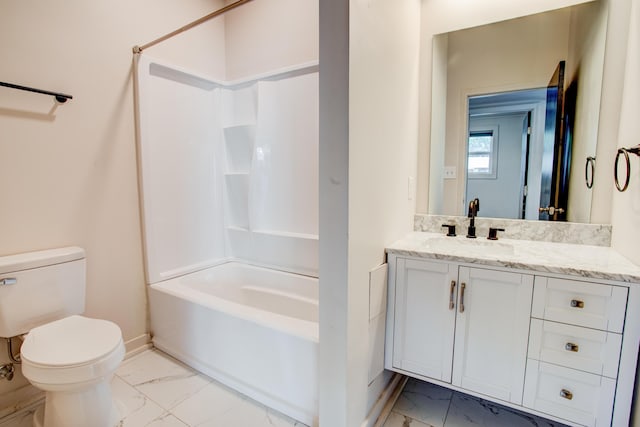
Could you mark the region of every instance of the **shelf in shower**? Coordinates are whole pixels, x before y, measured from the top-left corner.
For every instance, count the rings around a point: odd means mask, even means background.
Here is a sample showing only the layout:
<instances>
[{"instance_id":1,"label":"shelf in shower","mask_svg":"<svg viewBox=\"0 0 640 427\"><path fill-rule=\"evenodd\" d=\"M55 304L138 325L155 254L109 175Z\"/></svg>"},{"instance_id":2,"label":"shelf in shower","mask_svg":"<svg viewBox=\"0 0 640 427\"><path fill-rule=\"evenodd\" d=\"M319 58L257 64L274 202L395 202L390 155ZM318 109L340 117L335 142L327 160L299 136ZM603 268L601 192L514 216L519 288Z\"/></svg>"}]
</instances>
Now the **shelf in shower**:
<instances>
[{"instance_id":1,"label":"shelf in shower","mask_svg":"<svg viewBox=\"0 0 640 427\"><path fill-rule=\"evenodd\" d=\"M250 232L250 229L246 227L242 227L233 225L229 225L225 228L229 231L246 233Z\"/></svg>"},{"instance_id":2,"label":"shelf in shower","mask_svg":"<svg viewBox=\"0 0 640 427\"><path fill-rule=\"evenodd\" d=\"M273 266L279 269L307 275L317 275L317 265L319 246L318 236L314 234L259 229L255 230L248 228L229 225L226 228L228 235L228 243L231 256L265 265Z\"/></svg>"},{"instance_id":3,"label":"shelf in shower","mask_svg":"<svg viewBox=\"0 0 640 427\"><path fill-rule=\"evenodd\" d=\"M318 240L319 238L317 234L312 234L291 232L285 231L263 230L253 230L247 227L238 226L234 225L228 225L226 229L233 232L249 233L249 232L261 235L277 237L293 238L307 240Z\"/></svg>"},{"instance_id":4,"label":"shelf in shower","mask_svg":"<svg viewBox=\"0 0 640 427\"><path fill-rule=\"evenodd\" d=\"M316 234L299 233L295 232L283 231L267 230L260 229L256 230L251 231L258 234L268 235L278 237L284 237L300 239L309 240L318 240L319 236Z\"/></svg>"},{"instance_id":5,"label":"shelf in shower","mask_svg":"<svg viewBox=\"0 0 640 427\"><path fill-rule=\"evenodd\" d=\"M243 132L242 128L243 129L246 129L255 128L256 125L255 122L250 122L242 123L238 122L240 123L232 123L227 125L223 125L222 128L225 132L226 133L227 131L232 132Z\"/></svg>"}]
</instances>

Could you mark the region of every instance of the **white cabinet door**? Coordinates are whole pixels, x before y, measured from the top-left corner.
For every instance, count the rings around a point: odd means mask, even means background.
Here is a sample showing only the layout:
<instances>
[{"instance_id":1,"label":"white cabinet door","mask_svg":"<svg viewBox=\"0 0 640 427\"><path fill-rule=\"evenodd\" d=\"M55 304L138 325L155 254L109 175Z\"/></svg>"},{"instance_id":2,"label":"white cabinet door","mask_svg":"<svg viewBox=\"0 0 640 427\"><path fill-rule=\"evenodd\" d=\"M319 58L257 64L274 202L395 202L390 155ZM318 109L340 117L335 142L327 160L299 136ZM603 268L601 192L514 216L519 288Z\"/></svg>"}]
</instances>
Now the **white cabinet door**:
<instances>
[{"instance_id":1,"label":"white cabinet door","mask_svg":"<svg viewBox=\"0 0 640 427\"><path fill-rule=\"evenodd\" d=\"M451 382L451 374L453 351L453 341L456 311L456 288L457 264L398 258L396 264L395 305L393 367L446 382Z\"/></svg>"},{"instance_id":2,"label":"white cabinet door","mask_svg":"<svg viewBox=\"0 0 640 427\"><path fill-rule=\"evenodd\" d=\"M523 391L533 285L533 276L507 272L461 267L459 273L459 294L457 323L455 333L455 354L453 370L453 384L463 388L517 404L521 404Z\"/></svg>"}]
</instances>

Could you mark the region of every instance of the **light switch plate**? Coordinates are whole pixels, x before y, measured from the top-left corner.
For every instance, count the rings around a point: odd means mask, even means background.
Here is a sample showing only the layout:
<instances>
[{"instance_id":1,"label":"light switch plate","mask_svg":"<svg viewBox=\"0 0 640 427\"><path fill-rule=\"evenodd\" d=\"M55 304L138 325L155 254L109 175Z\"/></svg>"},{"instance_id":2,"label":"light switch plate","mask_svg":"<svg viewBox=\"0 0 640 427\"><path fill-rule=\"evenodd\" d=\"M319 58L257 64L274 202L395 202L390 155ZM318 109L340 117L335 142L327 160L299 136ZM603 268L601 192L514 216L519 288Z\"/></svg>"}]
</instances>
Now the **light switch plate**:
<instances>
[{"instance_id":1,"label":"light switch plate","mask_svg":"<svg viewBox=\"0 0 640 427\"><path fill-rule=\"evenodd\" d=\"M445 166L444 171L444 179L456 179L457 175L457 170L456 166Z\"/></svg>"}]
</instances>

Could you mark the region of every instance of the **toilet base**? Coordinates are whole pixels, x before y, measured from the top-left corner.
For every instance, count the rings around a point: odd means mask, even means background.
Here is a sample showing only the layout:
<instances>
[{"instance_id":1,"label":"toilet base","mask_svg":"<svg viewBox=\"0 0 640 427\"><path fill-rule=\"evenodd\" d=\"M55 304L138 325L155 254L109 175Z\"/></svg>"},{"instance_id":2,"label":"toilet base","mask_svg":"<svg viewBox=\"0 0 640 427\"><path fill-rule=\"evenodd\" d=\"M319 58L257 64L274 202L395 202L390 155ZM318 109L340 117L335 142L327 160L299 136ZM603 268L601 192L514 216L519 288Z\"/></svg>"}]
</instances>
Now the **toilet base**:
<instances>
[{"instance_id":1,"label":"toilet base","mask_svg":"<svg viewBox=\"0 0 640 427\"><path fill-rule=\"evenodd\" d=\"M120 412L111 398L109 383L102 383L82 392L69 393L61 392L47 392L45 405L38 407L34 414L32 423L33 427L115 427L120 420Z\"/></svg>"}]
</instances>

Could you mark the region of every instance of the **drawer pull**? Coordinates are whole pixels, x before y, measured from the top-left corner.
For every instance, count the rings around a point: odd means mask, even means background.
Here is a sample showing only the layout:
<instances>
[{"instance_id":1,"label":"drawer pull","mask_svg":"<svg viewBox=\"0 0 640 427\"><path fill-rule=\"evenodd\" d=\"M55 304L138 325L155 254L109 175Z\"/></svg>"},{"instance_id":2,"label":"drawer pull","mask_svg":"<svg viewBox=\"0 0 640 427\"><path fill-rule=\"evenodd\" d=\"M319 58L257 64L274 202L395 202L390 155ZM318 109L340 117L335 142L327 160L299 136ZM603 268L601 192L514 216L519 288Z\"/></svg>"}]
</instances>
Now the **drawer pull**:
<instances>
[{"instance_id":1,"label":"drawer pull","mask_svg":"<svg viewBox=\"0 0 640 427\"><path fill-rule=\"evenodd\" d=\"M453 310L455 305L454 296L455 291L456 281L452 280L451 283L450 288L450 292L449 309L452 310Z\"/></svg>"},{"instance_id":2,"label":"drawer pull","mask_svg":"<svg viewBox=\"0 0 640 427\"><path fill-rule=\"evenodd\" d=\"M571 391L564 389L563 388L560 392L560 396L568 400L572 400L573 396L573 394Z\"/></svg>"},{"instance_id":3,"label":"drawer pull","mask_svg":"<svg viewBox=\"0 0 640 427\"><path fill-rule=\"evenodd\" d=\"M575 308L584 308L584 302L580 300L572 299L570 305Z\"/></svg>"},{"instance_id":4,"label":"drawer pull","mask_svg":"<svg viewBox=\"0 0 640 427\"><path fill-rule=\"evenodd\" d=\"M463 313L465 309L464 306L464 294L466 286L467 285L463 282L461 285L460 299L459 310L460 313Z\"/></svg>"},{"instance_id":5,"label":"drawer pull","mask_svg":"<svg viewBox=\"0 0 640 427\"><path fill-rule=\"evenodd\" d=\"M576 344L569 342L565 344L565 350L573 352L578 352L579 350L579 346Z\"/></svg>"}]
</instances>

